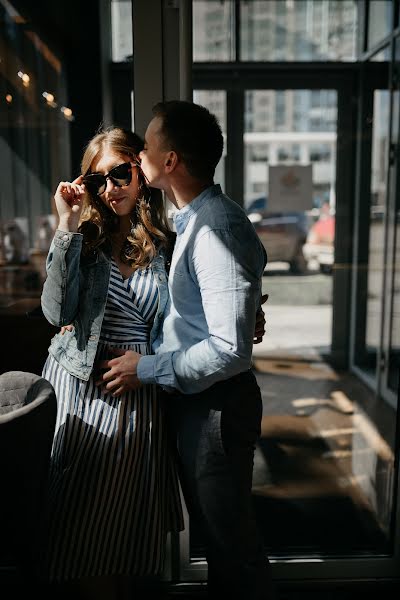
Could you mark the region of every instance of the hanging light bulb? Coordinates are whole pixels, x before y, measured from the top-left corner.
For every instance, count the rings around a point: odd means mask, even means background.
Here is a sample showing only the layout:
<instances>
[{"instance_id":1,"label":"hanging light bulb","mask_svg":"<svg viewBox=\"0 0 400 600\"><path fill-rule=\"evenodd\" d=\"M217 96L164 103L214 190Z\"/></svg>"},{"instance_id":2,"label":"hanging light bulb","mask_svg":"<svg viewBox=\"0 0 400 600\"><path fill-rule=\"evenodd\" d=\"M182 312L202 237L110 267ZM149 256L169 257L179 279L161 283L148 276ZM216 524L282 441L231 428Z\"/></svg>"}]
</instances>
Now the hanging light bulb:
<instances>
[{"instance_id":1,"label":"hanging light bulb","mask_svg":"<svg viewBox=\"0 0 400 600\"><path fill-rule=\"evenodd\" d=\"M60 109L66 119L72 121L74 120L72 109L68 107L62 106L61 109Z\"/></svg>"},{"instance_id":2,"label":"hanging light bulb","mask_svg":"<svg viewBox=\"0 0 400 600\"><path fill-rule=\"evenodd\" d=\"M24 86L24 87L28 87L30 83L30 78L28 74L21 71L18 71L17 75L20 77Z\"/></svg>"},{"instance_id":3,"label":"hanging light bulb","mask_svg":"<svg viewBox=\"0 0 400 600\"><path fill-rule=\"evenodd\" d=\"M5 98L7 103L10 104L11 104L13 100L13 96L12 95L8 93L9 94L6 94Z\"/></svg>"},{"instance_id":4,"label":"hanging light bulb","mask_svg":"<svg viewBox=\"0 0 400 600\"><path fill-rule=\"evenodd\" d=\"M55 103L55 98L53 94L49 92L45 91L42 94L42 96L46 99L46 103L53 108L55 108L57 105L56 101Z\"/></svg>"}]
</instances>

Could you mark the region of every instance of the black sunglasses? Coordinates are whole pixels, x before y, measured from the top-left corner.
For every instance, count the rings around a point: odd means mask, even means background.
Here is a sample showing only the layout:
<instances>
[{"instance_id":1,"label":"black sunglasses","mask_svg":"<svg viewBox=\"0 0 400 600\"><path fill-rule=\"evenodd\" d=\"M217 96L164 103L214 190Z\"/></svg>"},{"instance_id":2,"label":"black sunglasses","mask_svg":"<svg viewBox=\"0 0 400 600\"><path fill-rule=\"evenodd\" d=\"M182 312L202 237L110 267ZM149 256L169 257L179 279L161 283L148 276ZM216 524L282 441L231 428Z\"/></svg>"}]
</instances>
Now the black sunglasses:
<instances>
[{"instance_id":1,"label":"black sunglasses","mask_svg":"<svg viewBox=\"0 0 400 600\"><path fill-rule=\"evenodd\" d=\"M100 195L105 192L107 185L107 179L110 179L116 186L121 187L129 185L132 179L132 165L130 162L126 162L112 168L106 175L98 173L91 173L84 176L83 181L89 192L94 195ZM136 159L135 161L134 160L136 166Z\"/></svg>"}]
</instances>

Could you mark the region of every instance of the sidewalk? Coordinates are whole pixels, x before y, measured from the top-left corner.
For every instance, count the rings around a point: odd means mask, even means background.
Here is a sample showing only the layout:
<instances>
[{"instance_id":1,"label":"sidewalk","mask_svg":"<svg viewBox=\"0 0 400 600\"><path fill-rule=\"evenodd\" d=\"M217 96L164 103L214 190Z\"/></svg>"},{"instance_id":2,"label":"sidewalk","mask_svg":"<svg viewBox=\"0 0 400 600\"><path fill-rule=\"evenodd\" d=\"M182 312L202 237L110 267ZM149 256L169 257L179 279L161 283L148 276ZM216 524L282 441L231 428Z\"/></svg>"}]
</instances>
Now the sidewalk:
<instances>
[{"instance_id":1,"label":"sidewalk","mask_svg":"<svg viewBox=\"0 0 400 600\"><path fill-rule=\"evenodd\" d=\"M332 315L332 309L331 305L300 306L296 305L279 305L269 304L269 299L263 306L266 322L266 331L263 341L253 346L253 357L260 357L273 354L279 355L283 352L307 357L318 356L320 352L325 352L329 349L331 337Z\"/></svg>"}]
</instances>

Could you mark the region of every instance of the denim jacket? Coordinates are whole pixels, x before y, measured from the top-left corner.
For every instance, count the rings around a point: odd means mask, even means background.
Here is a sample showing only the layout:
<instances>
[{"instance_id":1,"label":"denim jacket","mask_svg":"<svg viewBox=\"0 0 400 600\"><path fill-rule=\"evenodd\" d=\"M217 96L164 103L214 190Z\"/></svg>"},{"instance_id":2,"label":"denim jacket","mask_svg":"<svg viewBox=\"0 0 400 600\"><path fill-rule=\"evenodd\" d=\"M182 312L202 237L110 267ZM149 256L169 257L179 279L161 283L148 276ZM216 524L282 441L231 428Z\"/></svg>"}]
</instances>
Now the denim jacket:
<instances>
[{"instance_id":1,"label":"denim jacket","mask_svg":"<svg viewBox=\"0 0 400 600\"><path fill-rule=\"evenodd\" d=\"M101 250L88 256L81 254L83 238L81 234L56 230L46 261L47 277L44 284L41 297L42 310L47 320L57 328L71 323L74 327L71 332L66 331L64 335L56 334L52 339L49 352L68 372L82 380L88 380L93 368L106 305L111 267L111 257ZM152 344L158 333L168 298L168 292L165 253L161 249L151 264L159 292L158 306L150 334L150 344Z\"/></svg>"}]
</instances>

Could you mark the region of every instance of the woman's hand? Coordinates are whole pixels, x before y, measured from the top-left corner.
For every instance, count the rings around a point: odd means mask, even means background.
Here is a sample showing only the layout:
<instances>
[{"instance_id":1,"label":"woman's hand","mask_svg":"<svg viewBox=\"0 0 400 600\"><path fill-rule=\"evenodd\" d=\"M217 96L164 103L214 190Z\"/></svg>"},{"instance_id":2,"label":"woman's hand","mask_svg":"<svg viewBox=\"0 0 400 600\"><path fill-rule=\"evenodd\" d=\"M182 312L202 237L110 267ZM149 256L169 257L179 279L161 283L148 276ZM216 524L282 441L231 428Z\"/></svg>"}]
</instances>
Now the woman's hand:
<instances>
[{"instance_id":1,"label":"woman's hand","mask_svg":"<svg viewBox=\"0 0 400 600\"><path fill-rule=\"evenodd\" d=\"M59 217L59 224L58 228L64 231L76 232L78 227L80 217L82 212L83 204L83 197L86 191L84 184L82 184L83 178L84 177L80 176L72 182L60 182L54 196L56 206Z\"/></svg>"},{"instance_id":2,"label":"woman's hand","mask_svg":"<svg viewBox=\"0 0 400 600\"><path fill-rule=\"evenodd\" d=\"M60 330L60 334L63 335L67 331L72 332L74 328L73 325L65 325L67 326L62 326Z\"/></svg>"}]
</instances>

